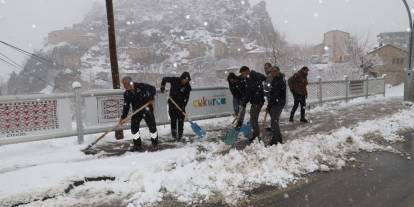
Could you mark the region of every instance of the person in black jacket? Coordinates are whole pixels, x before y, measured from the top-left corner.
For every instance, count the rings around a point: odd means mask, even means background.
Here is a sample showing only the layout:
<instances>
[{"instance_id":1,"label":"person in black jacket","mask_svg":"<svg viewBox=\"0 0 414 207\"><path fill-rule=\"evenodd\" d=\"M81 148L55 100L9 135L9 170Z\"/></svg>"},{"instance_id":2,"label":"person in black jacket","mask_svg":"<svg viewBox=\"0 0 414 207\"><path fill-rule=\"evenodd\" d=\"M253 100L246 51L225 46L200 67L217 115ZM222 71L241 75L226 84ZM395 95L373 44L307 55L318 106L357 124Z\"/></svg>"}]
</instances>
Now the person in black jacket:
<instances>
[{"instance_id":1,"label":"person in black jacket","mask_svg":"<svg viewBox=\"0 0 414 207\"><path fill-rule=\"evenodd\" d=\"M171 87L170 88L170 92L169 96L174 100L184 113L185 112L185 108L189 100L190 92L192 89L190 83L191 80L189 72L183 72L180 77L163 77L161 84L161 92L164 93L165 91L165 87L166 83L170 83ZM171 121L171 131L172 137L178 141L182 138L183 134L183 130L185 115L168 99L169 109L169 114Z\"/></svg>"},{"instance_id":2,"label":"person in black jacket","mask_svg":"<svg viewBox=\"0 0 414 207\"><path fill-rule=\"evenodd\" d=\"M279 119L282 111L286 103L286 82L284 74L280 72L279 67L273 65L270 75L272 76L272 80L269 95L267 110L270 115L271 119L271 126L273 134L272 139L269 145L273 145L278 143L282 144L282 136L280 130L279 123Z\"/></svg>"},{"instance_id":3,"label":"person in black jacket","mask_svg":"<svg viewBox=\"0 0 414 207\"><path fill-rule=\"evenodd\" d=\"M240 70L241 76L243 77L243 81L246 89L246 93L243 99L242 103L242 107L245 108L247 103L251 102L250 115L250 122L252 126L253 131L252 136L249 140L251 142L260 135L260 131L258 121L259 115L262 107L265 101L264 98L263 82L266 81L266 76L260 73L254 71L250 71L250 70L247 66L243 66Z\"/></svg>"},{"instance_id":4,"label":"person in black jacket","mask_svg":"<svg viewBox=\"0 0 414 207\"><path fill-rule=\"evenodd\" d=\"M150 101L154 101L154 97L156 93L155 87L151 85L143 83L137 83L132 81L131 77L123 77L122 82L123 85L126 90L124 93L124 102L122 115L119 124L126 118L130 110L130 105L132 105L132 110L134 111L140 108ZM133 135L133 141L134 145L132 150L136 151L141 149L141 145L140 124L141 120L144 119L148 127L151 134L151 140L153 147L158 147L158 137L157 130L154 113L153 112L153 105L151 104L145 108L141 111L134 115L131 119L131 131Z\"/></svg>"},{"instance_id":5,"label":"person in black jacket","mask_svg":"<svg viewBox=\"0 0 414 207\"><path fill-rule=\"evenodd\" d=\"M243 122L245 114L245 109L241 107L241 103L243 98L244 90L245 90L241 82L241 78L236 75L235 73L231 72L228 76L227 80L228 80L229 87L233 97L233 102L234 116L238 118L237 122L236 129L240 129L241 126Z\"/></svg>"},{"instance_id":6,"label":"person in black jacket","mask_svg":"<svg viewBox=\"0 0 414 207\"><path fill-rule=\"evenodd\" d=\"M264 70L266 78L266 80L264 84L263 83L264 89L264 93L267 100L269 99L269 95L270 89L272 78L271 73L270 75L272 68L272 64L268 62L264 64Z\"/></svg>"}]
</instances>

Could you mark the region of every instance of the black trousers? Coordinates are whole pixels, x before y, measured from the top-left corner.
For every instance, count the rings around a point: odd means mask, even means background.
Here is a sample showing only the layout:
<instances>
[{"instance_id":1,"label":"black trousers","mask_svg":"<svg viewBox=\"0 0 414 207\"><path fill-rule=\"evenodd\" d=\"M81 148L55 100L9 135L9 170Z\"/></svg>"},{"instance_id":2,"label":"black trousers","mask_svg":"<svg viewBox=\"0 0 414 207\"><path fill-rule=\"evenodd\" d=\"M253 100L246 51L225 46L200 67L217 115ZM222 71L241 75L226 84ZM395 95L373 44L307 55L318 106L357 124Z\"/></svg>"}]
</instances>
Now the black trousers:
<instances>
[{"instance_id":1,"label":"black trousers","mask_svg":"<svg viewBox=\"0 0 414 207\"><path fill-rule=\"evenodd\" d=\"M301 95L299 94L293 93L294 100L294 104L291 113L290 118L294 119L293 118L295 113L300 103L301 111L301 119L304 119L305 117L306 98L306 96L305 95Z\"/></svg>"},{"instance_id":2,"label":"black trousers","mask_svg":"<svg viewBox=\"0 0 414 207\"><path fill-rule=\"evenodd\" d=\"M177 109L175 105L169 105L169 114L171 122L171 132L173 137L176 138L178 134L178 137L181 138L183 134L184 121L185 117L183 113L178 109ZM185 107L181 107L181 108L185 113Z\"/></svg>"},{"instance_id":3,"label":"black trousers","mask_svg":"<svg viewBox=\"0 0 414 207\"><path fill-rule=\"evenodd\" d=\"M282 135L280 129L279 122L281 113L284 107L285 106L281 106L278 104L276 104L272 106L269 113L270 113L271 121L271 126L273 134L272 139L272 143L276 144L278 143L282 143Z\"/></svg>"},{"instance_id":4,"label":"black trousers","mask_svg":"<svg viewBox=\"0 0 414 207\"><path fill-rule=\"evenodd\" d=\"M148 106L140 112L134 115L131 120L131 130L132 134L137 134L135 133L139 132L141 120L144 119L148 127L150 132L153 133L157 132L155 117L153 112L153 108L152 106Z\"/></svg>"},{"instance_id":5,"label":"black trousers","mask_svg":"<svg viewBox=\"0 0 414 207\"><path fill-rule=\"evenodd\" d=\"M255 138L259 136L260 134L260 130L258 121L260 112L261 112L261 107L262 109L263 104L252 104L250 110L250 122L252 126L252 137L250 138Z\"/></svg>"}]
</instances>

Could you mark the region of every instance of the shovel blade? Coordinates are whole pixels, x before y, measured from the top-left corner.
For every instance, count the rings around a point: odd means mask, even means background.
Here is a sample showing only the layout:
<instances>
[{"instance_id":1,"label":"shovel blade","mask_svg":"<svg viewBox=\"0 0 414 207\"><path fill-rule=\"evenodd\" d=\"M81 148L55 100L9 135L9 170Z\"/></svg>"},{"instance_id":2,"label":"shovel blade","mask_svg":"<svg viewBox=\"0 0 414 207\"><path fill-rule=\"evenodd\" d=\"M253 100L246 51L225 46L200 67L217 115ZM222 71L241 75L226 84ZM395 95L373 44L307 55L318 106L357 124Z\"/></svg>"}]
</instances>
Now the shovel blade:
<instances>
[{"instance_id":1,"label":"shovel blade","mask_svg":"<svg viewBox=\"0 0 414 207\"><path fill-rule=\"evenodd\" d=\"M228 145L233 145L235 142L238 136L239 133L240 132L235 129L232 129L226 133L224 137L224 143Z\"/></svg>"},{"instance_id":2,"label":"shovel blade","mask_svg":"<svg viewBox=\"0 0 414 207\"><path fill-rule=\"evenodd\" d=\"M245 125L244 123L240 129L240 132L244 134L243 135L246 137L249 137L250 136L251 128L252 128L250 122L247 122Z\"/></svg>"},{"instance_id":3,"label":"shovel blade","mask_svg":"<svg viewBox=\"0 0 414 207\"><path fill-rule=\"evenodd\" d=\"M190 121L191 127L193 131L200 139L204 137L206 134L206 133L197 123L191 122Z\"/></svg>"}]
</instances>

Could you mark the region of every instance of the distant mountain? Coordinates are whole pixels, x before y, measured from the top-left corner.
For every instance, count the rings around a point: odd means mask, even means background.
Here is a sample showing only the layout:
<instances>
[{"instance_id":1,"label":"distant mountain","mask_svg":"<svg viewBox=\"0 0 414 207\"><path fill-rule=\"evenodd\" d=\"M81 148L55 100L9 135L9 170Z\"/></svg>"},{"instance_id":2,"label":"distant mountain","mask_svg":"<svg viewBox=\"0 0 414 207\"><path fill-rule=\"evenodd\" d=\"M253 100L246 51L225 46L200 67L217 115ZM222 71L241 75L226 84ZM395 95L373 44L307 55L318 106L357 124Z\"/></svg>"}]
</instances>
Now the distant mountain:
<instances>
[{"instance_id":1,"label":"distant mountain","mask_svg":"<svg viewBox=\"0 0 414 207\"><path fill-rule=\"evenodd\" d=\"M270 54L269 48L271 39L279 37L273 26L264 2L252 6L248 1L234 0L120 0L115 2L115 22L119 63L121 75L133 75L137 79L159 85L160 76L167 74L178 74L184 71L188 71L193 75L194 85L201 86L223 83L216 77L216 70L247 65L253 68L261 67L265 60ZM37 52L38 55L53 60L57 64L52 64L32 59L28 61L23 72L10 76L8 94L15 94L41 92L56 92L71 91L70 85L74 81L81 81L86 88L108 88L112 86L111 81L107 30L106 11L104 5L96 4L82 22L62 30L49 32L47 43L43 49ZM53 88L35 78L39 76L48 81ZM147 74L143 80L143 73Z\"/></svg>"}]
</instances>

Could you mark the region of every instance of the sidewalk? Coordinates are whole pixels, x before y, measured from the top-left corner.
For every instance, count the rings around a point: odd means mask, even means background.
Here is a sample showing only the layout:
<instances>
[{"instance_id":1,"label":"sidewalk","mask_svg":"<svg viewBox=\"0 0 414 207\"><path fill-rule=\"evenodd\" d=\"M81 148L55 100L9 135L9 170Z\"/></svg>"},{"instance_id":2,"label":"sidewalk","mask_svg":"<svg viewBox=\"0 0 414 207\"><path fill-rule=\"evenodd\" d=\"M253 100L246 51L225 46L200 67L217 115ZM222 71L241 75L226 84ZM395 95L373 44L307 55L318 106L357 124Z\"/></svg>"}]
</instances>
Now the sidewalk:
<instances>
[{"instance_id":1,"label":"sidewalk","mask_svg":"<svg viewBox=\"0 0 414 207\"><path fill-rule=\"evenodd\" d=\"M268 185L282 189L300 181L310 173L321 171L339 170L355 160L351 155L360 152L386 151L397 152L389 144L403 139L397 135L400 131L414 129L414 107L403 106L401 98L390 98L379 97L366 100L362 99L354 100L349 103L334 103L313 109L307 114L312 122L308 124L288 123L286 112L282 117L282 127L285 144L269 147L257 142L240 150L231 149L221 142L217 142L229 126L232 117L198 122L208 130L206 139L185 144L181 144L175 148L154 152L134 153L128 152L122 156L104 157L99 155L88 156L79 151L84 147L75 144L76 138L9 145L0 147L0 184L0 205L8 206L23 202L30 203L30 206L50 206L67 203L71 205L96 206L115 204L123 206L131 203L137 206L157 203L161 206L184 206L193 202L211 204L221 203L234 205L244 203L248 193L263 185ZM79 179L109 177L113 180L94 182L86 182L70 191L65 191ZM375 138L367 136L375 133ZM87 137L91 142L95 137Z\"/></svg>"}]
</instances>

